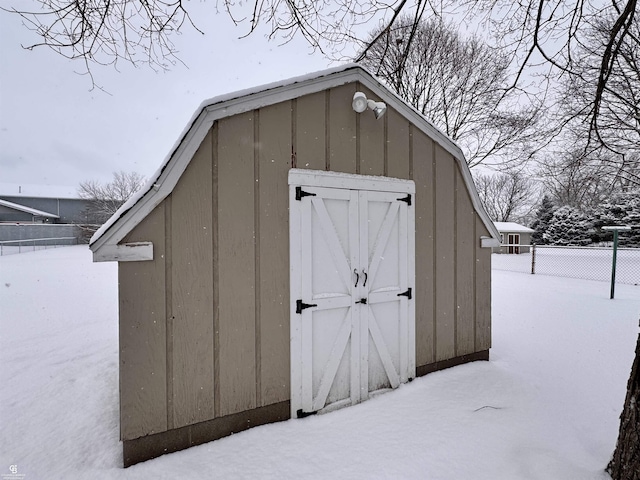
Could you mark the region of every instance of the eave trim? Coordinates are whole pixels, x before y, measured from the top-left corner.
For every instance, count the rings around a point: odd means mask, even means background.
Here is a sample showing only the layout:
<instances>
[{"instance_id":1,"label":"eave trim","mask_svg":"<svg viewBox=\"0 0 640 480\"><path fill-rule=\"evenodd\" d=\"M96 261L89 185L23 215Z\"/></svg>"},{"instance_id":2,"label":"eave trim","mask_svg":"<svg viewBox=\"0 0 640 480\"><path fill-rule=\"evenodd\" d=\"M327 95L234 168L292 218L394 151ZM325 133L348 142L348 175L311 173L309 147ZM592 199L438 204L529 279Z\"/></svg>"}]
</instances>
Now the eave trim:
<instances>
[{"instance_id":1,"label":"eave trim","mask_svg":"<svg viewBox=\"0 0 640 480\"><path fill-rule=\"evenodd\" d=\"M93 252L93 262L117 261L119 262L140 261L146 261L153 260L153 242L131 242L133 243L128 243L113 245L108 244L104 245L98 250Z\"/></svg>"}]
</instances>

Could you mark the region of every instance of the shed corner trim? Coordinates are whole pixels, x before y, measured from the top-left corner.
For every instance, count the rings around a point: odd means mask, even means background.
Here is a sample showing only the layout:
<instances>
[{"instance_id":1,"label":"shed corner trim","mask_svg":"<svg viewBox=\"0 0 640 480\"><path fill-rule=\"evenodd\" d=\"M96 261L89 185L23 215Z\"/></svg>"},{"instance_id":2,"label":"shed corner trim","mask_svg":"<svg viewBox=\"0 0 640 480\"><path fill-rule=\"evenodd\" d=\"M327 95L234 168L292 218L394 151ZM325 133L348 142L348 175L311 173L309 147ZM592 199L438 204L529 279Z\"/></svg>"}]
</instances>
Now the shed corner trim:
<instances>
[{"instance_id":1,"label":"shed corner trim","mask_svg":"<svg viewBox=\"0 0 640 480\"><path fill-rule=\"evenodd\" d=\"M93 262L117 261L121 262L126 261L144 261L153 260L153 242L134 242L115 245L111 244L105 244L96 249L93 253Z\"/></svg>"},{"instance_id":2,"label":"shed corner trim","mask_svg":"<svg viewBox=\"0 0 640 480\"><path fill-rule=\"evenodd\" d=\"M480 239L480 244L481 248L485 248L500 247L500 241L493 237L481 236Z\"/></svg>"}]
</instances>

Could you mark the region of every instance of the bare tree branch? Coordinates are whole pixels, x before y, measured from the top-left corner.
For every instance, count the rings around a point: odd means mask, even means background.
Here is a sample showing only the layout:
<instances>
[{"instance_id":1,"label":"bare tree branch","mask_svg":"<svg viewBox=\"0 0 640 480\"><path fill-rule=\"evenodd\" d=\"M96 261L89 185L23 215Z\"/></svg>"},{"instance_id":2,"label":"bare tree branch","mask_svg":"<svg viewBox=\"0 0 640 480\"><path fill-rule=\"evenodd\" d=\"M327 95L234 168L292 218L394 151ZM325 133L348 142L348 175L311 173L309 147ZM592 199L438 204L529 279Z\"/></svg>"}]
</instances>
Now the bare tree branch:
<instances>
[{"instance_id":1,"label":"bare tree branch","mask_svg":"<svg viewBox=\"0 0 640 480\"><path fill-rule=\"evenodd\" d=\"M521 171L510 171L510 172L492 175L474 174L474 181L481 201L487 213L493 221L506 222L513 221L526 223L526 218L530 215L537 200L537 189L534 181Z\"/></svg>"},{"instance_id":2,"label":"bare tree branch","mask_svg":"<svg viewBox=\"0 0 640 480\"><path fill-rule=\"evenodd\" d=\"M134 65L146 64L155 69L165 70L179 62L174 46L169 37L183 28L185 21L197 29L181 0L34 0L42 8L28 11L2 7L6 11L13 12L21 17L26 27L34 32L41 38L40 42L24 46L27 50L45 46L66 58L83 60L87 72L90 76L92 64L116 66L119 61L125 61Z\"/></svg>"},{"instance_id":3,"label":"bare tree branch","mask_svg":"<svg viewBox=\"0 0 640 480\"><path fill-rule=\"evenodd\" d=\"M289 40L300 35L314 48L335 59L353 58L353 52L359 52L359 60L369 56L374 45L383 44L382 57L393 54L398 77L406 70L417 37L419 23L428 18L444 18L451 15L482 26L492 47L507 56L510 70L508 85L500 90L505 99L511 94L547 95L552 85L567 78L594 82L594 88L590 89L590 104L580 116L588 125L585 152L592 141L611 148L608 120L602 121L603 113L618 87L615 81L631 64L628 58L629 49L638 49L637 0L445 0L291 0L253 0L246 2L231 0L208 0L214 7L224 12L238 25L248 25L247 35L254 33L261 26L266 26L271 36ZM26 48L47 46L67 58L83 60L87 73L93 81L91 65L116 65L119 61L148 65L156 69L169 69L179 60L171 37L187 26L198 30L188 12L189 5L183 0L32 0L41 8L28 11L9 7L0 7L20 15L26 25L42 39ZM584 53L588 50L597 62L597 76L583 68ZM406 31L397 52L391 52L390 40L400 26ZM595 48L592 36L594 28L601 28L605 19L603 42ZM375 36L368 35L366 25L377 25ZM382 63L373 71L385 71Z\"/></svg>"},{"instance_id":4,"label":"bare tree branch","mask_svg":"<svg viewBox=\"0 0 640 480\"><path fill-rule=\"evenodd\" d=\"M606 16L594 20L589 29L585 30L581 46L575 50L574 74L566 76L560 83L559 102L559 113L563 121L566 142L575 145L572 149L576 162L592 165L594 160L616 170L618 175L635 184L639 184L637 162L640 155L640 45L638 41L640 29L637 20L627 28L625 37L618 42L615 48L611 47L612 26L620 17ZM603 52L609 55L609 47L611 58L606 67ZM602 84L602 78L606 78L606 84ZM580 149L582 155L576 155Z\"/></svg>"},{"instance_id":5,"label":"bare tree branch","mask_svg":"<svg viewBox=\"0 0 640 480\"><path fill-rule=\"evenodd\" d=\"M477 37L463 38L453 26L438 19L424 20L416 27L413 17L403 16L394 27L383 32L383 36L376 30L370 34L378 42L371 45L361 63L373 70L400 95L461 146L471 167L483 164L501 167L526 162L535 152L534 144L543 145L544 140L537 122L540 117L542 101L529 99L515 91L505 93L509 83L509 57L493 50ZM404 46L407 38L413 38L409 50Z\"/></svg>"},{"instance_id":6,"label":"bare tree branch","mask_svg":"<svg viewBox=\"0 0 640 480\"><path fill-rule=\"evenodd\" d=\"M123 204L135 193L143 186L144 178L136 172L128 172L121 171L113 173L113 180L107 183L103 183L93 180L84 181L79 184L78 191L79 197L90 201L86 212L87 222L93 225L98 225L103 223L115 213L119 207Z\"/></svg>"}]
</instances>

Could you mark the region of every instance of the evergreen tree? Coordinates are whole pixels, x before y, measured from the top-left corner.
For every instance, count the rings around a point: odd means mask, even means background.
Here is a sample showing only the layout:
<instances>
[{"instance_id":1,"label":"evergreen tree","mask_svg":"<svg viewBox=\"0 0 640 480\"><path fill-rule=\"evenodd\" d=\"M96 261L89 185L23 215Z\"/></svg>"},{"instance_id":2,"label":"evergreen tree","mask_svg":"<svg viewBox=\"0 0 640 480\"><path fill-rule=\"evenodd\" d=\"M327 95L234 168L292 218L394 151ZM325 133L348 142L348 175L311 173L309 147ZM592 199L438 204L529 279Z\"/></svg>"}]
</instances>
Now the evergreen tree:
<instances>
[{"instance_id":1,"label":"evergreen tree","mask_svg":"<svg viewBox=\"0 0 640 480\"><path fill-rule=\"evenodd\" d=\"M535 214L535 218L531 226L534 231L531 237L531 243L539 245L543 245L547 243L543 236L546 233L556 208L548 195L545 195L542 200Z\"/></svg>"},{"instance_id":2,"label":"evergreen tree","mask_svg":"<svg viewBox=\"0 0 640 480\"><path fill-rule=\"evenodd\" d=\"M591 243L590 235L593 229L590 221L583 213L572 207L564 206L557 209L553 215L546 232L542 235L547 244L564 246L585 245Z\"/></svg>"},{"instance_id":3,"label":"evergreen tree","mask_svg":"<svg viewBox=\"0 0 640 480\"><path fill-rule=\"evenodd\" d=\"M612 232L602 230L602 226L621 225L630 226L633 230L626 232L621 232L619 236L619 246L640 247L640 191L633 191L616 194L612 196L608 202L602 204L594 213L594 227L599 241L611 241L613 236Z\"/></svg>"}]
</instances>

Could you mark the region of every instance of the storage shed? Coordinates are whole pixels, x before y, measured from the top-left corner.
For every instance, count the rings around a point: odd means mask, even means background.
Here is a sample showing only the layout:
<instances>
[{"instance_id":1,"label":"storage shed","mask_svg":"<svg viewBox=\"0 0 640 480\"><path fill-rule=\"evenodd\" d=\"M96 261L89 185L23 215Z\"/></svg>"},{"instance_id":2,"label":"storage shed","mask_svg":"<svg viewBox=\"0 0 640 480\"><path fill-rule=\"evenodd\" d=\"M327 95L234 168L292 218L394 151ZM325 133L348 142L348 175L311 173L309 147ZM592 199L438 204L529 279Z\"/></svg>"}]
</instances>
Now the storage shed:
<instances>
[{"instance_id":1,"label":"storage shed","mask_svg":"<svg viewBox=\"0 0 640 480\"><path fill-rule=\"evenodd\" d=\"M530 253L531 237L534 230L523 225L513 222L494 222L495 225L500 235L500 241L501 245L492 249L493 253L510 254Z\"/></svg>"},{"instance_id":2,"label":"storage shed","mask_svg":"<svg viewBox=\"0 0 640 480\"><path fill-rule=\"evenodd\" d=\"M95 261L118 261L119 284L120 414L125 466L265 423L301 417L357 403L429 372L471 361L488 359L490 344L490 248L498 243L499 234L481 206L461 150L453 142L360 66L349 65L203 102L149 185L122 207L95 235L90 244Z\"/></svg>"}]
</instances>

